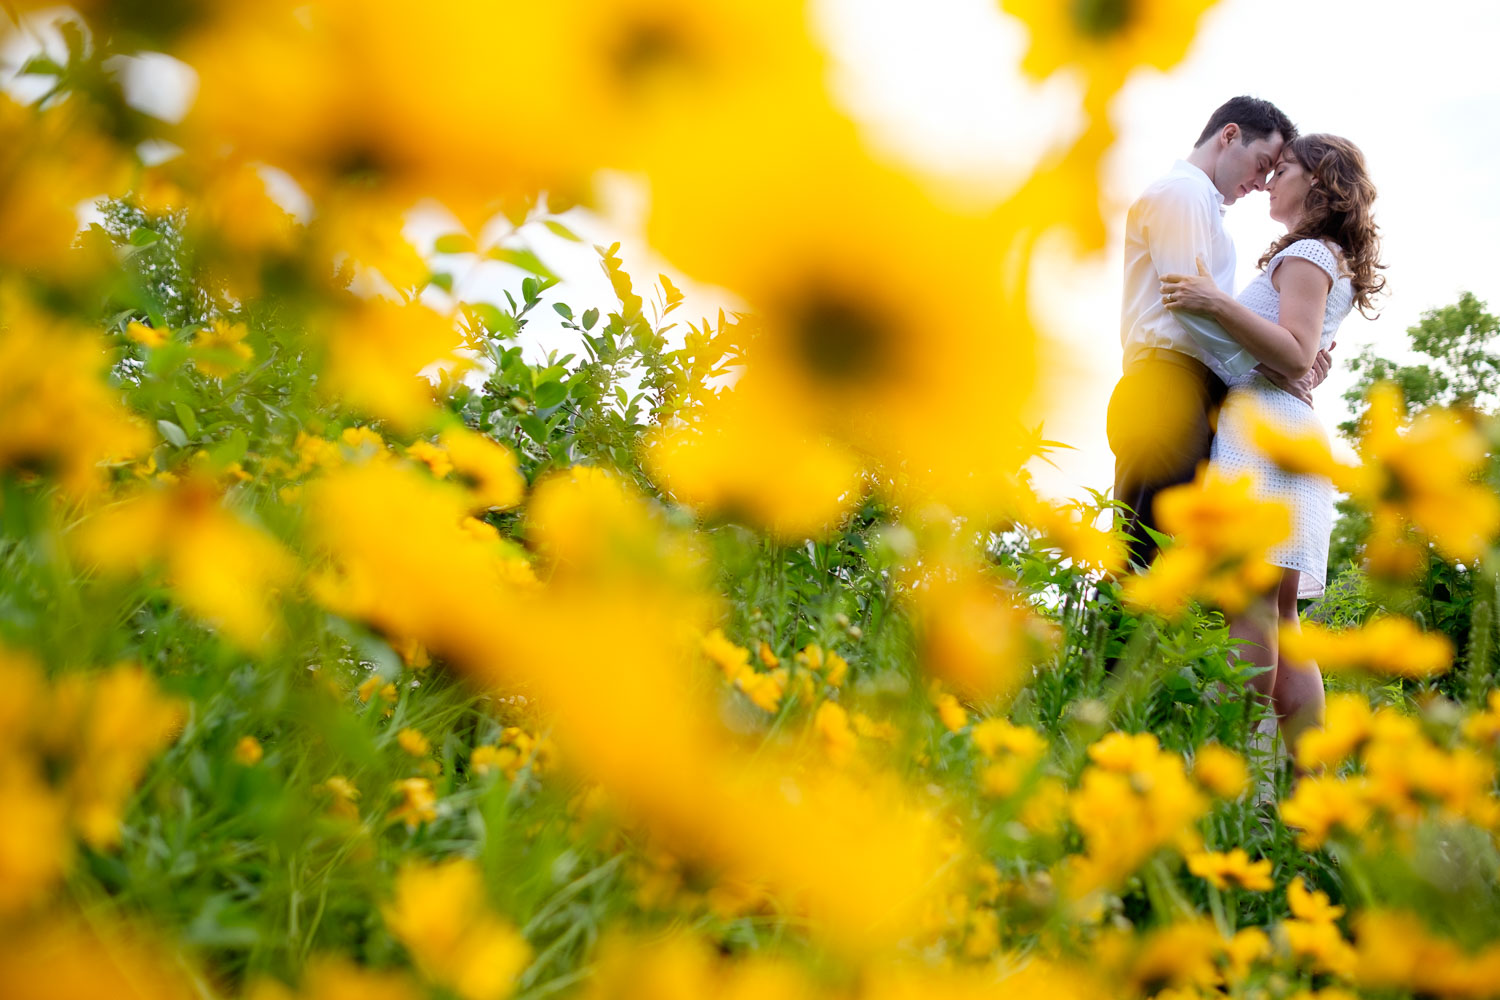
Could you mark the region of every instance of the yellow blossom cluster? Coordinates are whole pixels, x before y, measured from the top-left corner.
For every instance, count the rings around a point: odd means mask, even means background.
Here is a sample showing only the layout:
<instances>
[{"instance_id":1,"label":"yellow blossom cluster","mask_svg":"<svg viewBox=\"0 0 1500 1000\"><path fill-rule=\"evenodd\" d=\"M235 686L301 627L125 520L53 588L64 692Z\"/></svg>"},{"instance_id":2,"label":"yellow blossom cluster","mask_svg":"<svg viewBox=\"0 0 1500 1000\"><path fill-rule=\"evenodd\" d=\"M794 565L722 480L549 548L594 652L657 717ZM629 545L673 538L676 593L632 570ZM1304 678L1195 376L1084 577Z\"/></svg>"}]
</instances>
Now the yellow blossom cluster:
<instances>
[{"instance_id":1,"label":"yellow blossom cluster","mask_svg":"<svg viewBox=\"0 0 1500 1000\"><path fill-rule=\"evenodd\" d=\"M1205 468L1194 482L1163 491L1156 499L1156 517L1161 530L1175 537L1173 545L1159 554L1147 573L1130 576L1124 583L1123 593L1127 602L1170 618L1180 616L1193 598L1202 599L1232 614L1244 609L1251 600L1269 590L1279 577L1280 570L1266 561L1267 552L1285 538L1289 530L1288 514L1282 503L1258 498L1250 478L1233 480L1210 474Z\"/></svg>"},{"instance_id":2,"label":"yellow blossom cluster","mask_svg":"<svg viewBox=\"0 0 1500 1000\"><path fill-rule=\"evenodd\" d=\"M24 912L43 901L64 875L72 859L74 837L96 850L106 850L120 843L122 815L149 762L169 743L182 724L182 706L161 694L153 680L138 666L121 665L97 672L69 671L50 678L26 655L0 649L0 758L0 796L6 804L6 822L0 825L0 917Z\"/></svg>"},{"instance_id":3,"label":"yellow blossom cluster","mask_svg":"<svg viewBox=\"0 0 1500 1000\"><path fill-rule=\"evenodd\" d=\"M427 979L454 992L464 1000L497 1000L512 993L516 978L530 958L530 948L517 930L498 917L485 901L486 891L481 871L472 860L458 859L433 865L408 865L398 874L392 900L381 909L387 925L410 953L417 967Z\"/></svg>"},{"instance_id":4,"label":"yellow blossom cluster","mask_svg":"<svg viewBox=\"0 0 1500 1000\"><path fill-rule=\"evenodd\" d=\"M1069 804L1070 817L1084 838L1084 853L1069 860L1068 889L1077 898L1118 883L1163 847L1186 851L1196 850L1200 838L1194 825L1207 809L1208 801L1189 779L1182 757L1162 750L1153 734L1112 732L1088 748L1091 765L1085 770Z\"/></svg>"},{"instance_id":5,"label":"yellow blossom cluster","mask_svg":"<svg viewBox=\"0 0 1500 1000\"><path fill-rule=\"evenodd\" d=\"M1372 712L1365 697L1348 694L1330 698L1323 728L1310 730L1297 747L1298 763L1305 768L1330 768L1300 781L1291 797L1281 804L1282 819L1300 831L1299 841L1305 849L1314 849L1339 832L1354 838L1371 836L1370 820L1378 818L1398 830L1409 829L1425 818L1468 822L1483 830L1500 827L1500 803L1494 795L1495 763L1491 753L1463 745L1445 748L1428 737L1418 719L1386 706ZM1353 773L1342 777L1331 770L1350 758L1357 765Z\"/></svg>"},{"instance_id":6,"label":"yellow blossom cluster","mask_svg":"<svg viewBox=\"0 0 1500 1000\"><path fill-rule=\"evenodd\" d=\"M1394 616L1382 616L1359 628L1335 630L1310 622L1295 628L1283 627L1280 633L1281 648L1291 660L1316 663L1322 669L1333 671L1362 671L1377 675L1422 678L1446 672L1453 662L1452 642L1442 633L1424 632L1411 620Z\"/></svg>"}]
</instances>

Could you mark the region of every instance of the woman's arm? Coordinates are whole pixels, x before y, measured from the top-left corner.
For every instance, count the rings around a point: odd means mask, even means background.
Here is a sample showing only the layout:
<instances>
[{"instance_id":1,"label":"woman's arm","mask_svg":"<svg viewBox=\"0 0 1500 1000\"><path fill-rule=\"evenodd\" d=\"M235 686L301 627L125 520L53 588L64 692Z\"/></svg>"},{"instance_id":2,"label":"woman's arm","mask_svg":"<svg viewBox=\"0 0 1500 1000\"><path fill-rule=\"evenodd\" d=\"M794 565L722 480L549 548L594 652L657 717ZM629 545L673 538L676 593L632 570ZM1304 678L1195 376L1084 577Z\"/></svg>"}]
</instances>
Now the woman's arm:
<instances>
[{"instance_id":1,"label":"woman's arm","mask_svg":"<svg viewBox=\"0 0 1500 1000\"><path fill-rule=\"evenodd\" d=\"M1200 261L1197 276L1164 275L1161 282L1164 304L1170 309L1205 314L1217 322L1263 364L1290 379L1299 379L1309 372L1316 357L1331 279L1320 267L1304 258L1284 257L1271 278L1280 298L1278 322L1267 321L1216 287Z\"/></svg>"}]
</instances>

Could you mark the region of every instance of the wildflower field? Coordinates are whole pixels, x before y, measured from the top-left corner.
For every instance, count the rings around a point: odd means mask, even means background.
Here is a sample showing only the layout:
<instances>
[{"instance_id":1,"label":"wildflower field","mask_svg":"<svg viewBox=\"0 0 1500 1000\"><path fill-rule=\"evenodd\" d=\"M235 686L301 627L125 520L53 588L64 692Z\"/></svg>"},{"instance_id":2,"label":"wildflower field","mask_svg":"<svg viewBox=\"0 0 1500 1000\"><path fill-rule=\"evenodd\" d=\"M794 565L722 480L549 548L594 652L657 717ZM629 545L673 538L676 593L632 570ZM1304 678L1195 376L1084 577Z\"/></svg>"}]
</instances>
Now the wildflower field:
<instances>
[{"instance_id":1,"label":"wildflower field","mask_svg":"<svg viewBox=\"0 0 1500 1000\"><path fill-rule=\"evenodd\" d=\"M1180 61L1207 2L999 3L1030 35L1022 70L1078 82L1081 127L1004 200L976 206L879 158L837 100L807 6L795 0L483 0L143 3L85 0L42 19L22 0L10 31L51 33L24 67L28 96L0 96L0 987L5 998L819 998L1476 998L1500 994L1500 828L1492 426L1471 412L1407 409L1394 386L1378 384L1363 407L1355 465L1298 441L1264 440L1289 467L1331 475L1361 513L1360 565L1283 643L1328 678L1327 718L1287 752L1265 753L1225 617L1260 587L1286 518L1237 482L1200 482L1163 498L1173 541L1149 573L1125 574L1107 502L1060 505L1036 494L1023 468L1052 445L1032 425L1044 338L1026 303L1034 248L1059 235L1083 252L1102 246L1098 169L1113 140L1108 103L1134 68ZM696 318L668 277L626 273L618 246L596 248L618 303L580 310L531 243L539 232L572 238L562 212L595 204L606 172L649 191L646 237L676 268L742 298L744 312ZM161 53L193 68L197 92L181 121L158 119L128 99L129 67ZM514 269L504 301L464 301L459 276L481 260ZM576 346L540 360L519 343L539 313L560 316ZM1435 620L1434 566L1469 581L1463 616ZM412 245L403 222L419 206L447 211L454 227L432 245Z\"/></svg>"}]
</instances>

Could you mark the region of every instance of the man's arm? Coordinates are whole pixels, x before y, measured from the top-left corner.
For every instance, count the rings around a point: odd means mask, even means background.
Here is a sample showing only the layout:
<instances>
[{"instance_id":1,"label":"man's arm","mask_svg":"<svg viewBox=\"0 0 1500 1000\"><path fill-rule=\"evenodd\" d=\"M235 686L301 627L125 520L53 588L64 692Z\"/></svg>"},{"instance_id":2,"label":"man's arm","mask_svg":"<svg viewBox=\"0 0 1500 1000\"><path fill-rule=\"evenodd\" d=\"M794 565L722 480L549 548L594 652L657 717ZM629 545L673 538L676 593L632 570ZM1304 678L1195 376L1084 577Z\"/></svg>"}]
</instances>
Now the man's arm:
<instances>
[{"instance_id":1,"label":"man's arm","mask_svg":"<svg viewBox=\"0 0 1500 1000\"><path fill-rule=\"evenodd\" d=\"M1309 406L1313 405L1312 391L1318 387L1326 378L1331 368L1331 350L1336 346L1336 342L1332 342L1328 350L1319 350L1308 373L1299 379L1291 380L1263 363L1257 366L1256 370L1278 387L1306 402Z\"/></svg>"}]
</instances>

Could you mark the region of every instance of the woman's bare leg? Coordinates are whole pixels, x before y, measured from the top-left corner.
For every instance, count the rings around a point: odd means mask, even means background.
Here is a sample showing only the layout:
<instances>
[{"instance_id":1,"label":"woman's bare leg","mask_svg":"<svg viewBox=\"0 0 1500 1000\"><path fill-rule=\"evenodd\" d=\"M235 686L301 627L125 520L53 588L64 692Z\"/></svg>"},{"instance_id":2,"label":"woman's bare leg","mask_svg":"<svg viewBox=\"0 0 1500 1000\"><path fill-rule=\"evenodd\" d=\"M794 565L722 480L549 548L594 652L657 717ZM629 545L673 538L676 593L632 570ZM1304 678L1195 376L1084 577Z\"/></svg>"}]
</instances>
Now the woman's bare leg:
<instances>
[{"instance_id":1,"label":"woman's bare leg","mask_svg":"<svg viewBox=\"0 0 1500 1000\"><path fill-rule=\"evenodd\" d=\"M1323 681L1316 663L1309 661L1293 661L1281 653L1271 691L1271 695L1278 719L1282 738L1294 761L1297 741L1306 730L1323 725L1325 700ZM1295 630L1300 627L1297 600L1298 572L1287 570L1278 598L1278 619L1284 628Z\"/></svg>"}]
</instances>

